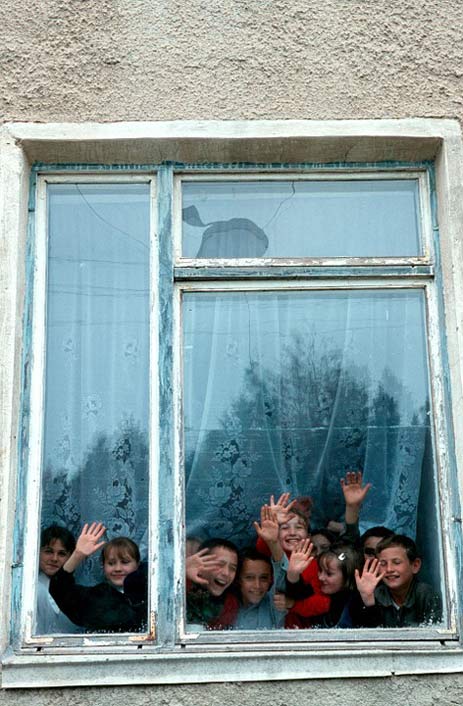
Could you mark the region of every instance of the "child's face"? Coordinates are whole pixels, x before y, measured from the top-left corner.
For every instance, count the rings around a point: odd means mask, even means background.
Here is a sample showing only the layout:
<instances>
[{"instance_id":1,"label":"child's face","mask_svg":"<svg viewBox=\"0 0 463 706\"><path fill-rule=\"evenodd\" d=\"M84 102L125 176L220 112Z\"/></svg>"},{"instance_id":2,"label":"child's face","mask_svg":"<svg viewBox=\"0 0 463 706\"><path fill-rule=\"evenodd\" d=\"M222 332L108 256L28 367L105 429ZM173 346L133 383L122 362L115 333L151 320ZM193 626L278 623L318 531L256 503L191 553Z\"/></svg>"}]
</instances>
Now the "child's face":
<instances>
[{"instance_id":1,"label":"child's face","mask_svg":"<svg viewBox=\"0 0 463 706\"><path fill-rule=\"evenodd\" d=\"M308 533L307 526L302 518L296 515L279 526L279 538L282 549L287 552L292 552L295 546L308 537Z\"/></svg>"},{"instance_id":2,"label":"child's face","mask_svg":"<svg viewBox=\"0 0 463 706\"><path fill-rule=\"evenodd\" d=\"M344 586L344 580L341 568L340 568L338 560L334 557L328 557L320 564L319 579L322 593L328 595L332 595L342 590Z\"/></svg>"},{"instance_id":3,"label":"child's face","mask_svg":"<svg viewBox=\"0 0 463 706\"><path fill-rule=\"evenodd\" d=\"M70 553L59 539L52 539L49 544L40 548L39 561L39 569L46 575L50 577L56 574L61 567L62 567L69 557Z\"/></svg>"},{"instance_id":4,"label":"child's face","mask_svg":"<svg viewBox=\"0 0 463 706\"><path fill-rule=\"evenodd\" d=\"M120 555L115 549L110 549L104 561L103 568L105 576L109 583L116 587L122 587L125 579L127 575L135 571L138 567L139 563L130 554L124 554Z\"/></svg>"},{"instance_id":5,"label":"child's face","mask_svg":"<svg viewBox=\"0 0 463 706\"><path fill-rule=\"evenodd\" d=\"M373 557L375 557L375 551L376 547L383 538L374 536L370 536L365 540L363 548L364 556L364 560L367 561Z\"/></svg>"},{"instance_id":6,"label":"child's face","mask_svg":"<svg viewBox=\"0 0 463 706\"><path fill-rule=\"evenodd\" d=\"M419 571L421 567L421 560L418 558L411 562L408 557L406 551L403 547L388 547L380 552L378 559L381 570L386 572L382 582L389 588L391 592L404 593L408 591L414 577Z\"/></svg>"},{"instance_id":7,"label":"child's face","mask_svg":"<svg viewBox=\"0 0 463 706\"><path fill-rule=\"evenodd\" d=\"M263 598L271 586L272 580L272 571L270 566L266 561L258 560L245 559L243 563L239 578L239 583L242 600L244 606L257 605Z\"/></svg>"},{"instance_id":8,"label":"child's face","mask_svg":"<svg viewBox=\"0 0 463 706\"><path fill-rule=\"evenodd\" d=\"M208 582L205 587L212 595L217 597L226 591L233 582L235 578L238 564L238 558L236 552L224 547L219 546L209 549L209 555L215 558L217 562L216 566L208 571L201 574Z\"/></svg>"},{"instance_id":9,"label":"child's face","mask_svg":"<svg viewBox=\"0 0 463 706\"><path fill-rule=\"evenodd\" d=\"M323 535L319 534L311 535L311 541L313 545L313 549L312 554L316 557L320 556L322 552L330 548L331 544L329 540Z\"/></svg>"}]
</instances>

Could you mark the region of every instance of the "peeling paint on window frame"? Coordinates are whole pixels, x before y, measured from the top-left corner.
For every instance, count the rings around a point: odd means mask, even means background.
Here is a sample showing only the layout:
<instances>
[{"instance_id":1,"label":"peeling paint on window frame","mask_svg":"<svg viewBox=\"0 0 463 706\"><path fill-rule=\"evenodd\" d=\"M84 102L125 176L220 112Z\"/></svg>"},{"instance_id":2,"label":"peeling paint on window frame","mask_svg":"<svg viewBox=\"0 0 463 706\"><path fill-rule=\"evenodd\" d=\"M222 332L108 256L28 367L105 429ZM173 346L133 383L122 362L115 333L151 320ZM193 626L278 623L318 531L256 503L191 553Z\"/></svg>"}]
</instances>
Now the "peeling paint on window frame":
<instances>
[{"instance_id":1,"label":"peeling paint on window frame","mask_svg":"<svg viewBox=\"0 0 463 706\"><path fill-rule=\"evenodd\" d=\"M274 679L390 673L416 673L420 671L456 671L456 664L462 665L458 643L454 642L459 627L455 622L449 631L434 631L402 629L399 638L381 632L378 643L363 631L346 639L336 631L318 631L318 644L308 644L306 636L300 634L275 640L274 634L255 641L256 633L227 635L210 633L198 636L184 635L175 616L182 615L183 585L181 554L182 546L181 453L179 446L179 400L169 399L166 390L174 381L178 390L179 359L174 357L174 370L160 347L161 383L159 391L159 415L166 411L175 418L175 436L166 432L159 442L159 453L172 470L164 480L167 493L159 493L159 525L153 536L156 556L161 565L160 593L165 588L170 566L174 565L176 593L175 602L161 609L157 616L158 643L140 642L136 645L116 636L87 636L72 648L69 641L39 642L35 638L25 644L14 638L4 660L4 686L41 686L45 675L53 675L56 684L92 683L98 673L99 683L133 683L132 677L109 675L102 664L129 660L139 683L168 683L194 681L221 681L229 679ZM174 260L171 247L171 222L173 209L174 176L191 172L232 174L314 169L336 171L356 169L369 174L372 169L424 169L433 184L434 172L430 162L407 163L394 161L384 164L255 164L190 164L174 162L148 165L65 165L37 164L32 171L32 183L37 174L95 175L104 179L117 173L123 179L128 175L155 174L159 191L158 211L154 238L159 239L160 251L153 268L160 282L169 282L166 287L160 285L154 296L162 313L152 344L177 330L179 295L180 291L218 288L225 277L230 277L232 288L267 289L278 278L290 288L300 288L300 278L311 278L312 287L330 289L342 279L345 287L404 286L424 287L429 293L428 318L432 350L429 359L434 363L436 350L442 349L444 362L430 372L437 389L437 405L442 412L434 435L444 440L448 432L446 418L451 419L450 371L445 364L446 333L439 324L444 314L443 279L437 247L435 259L373 263L359 258L342 263L330 261L238 262ZM449 467L444 475L449 479L441 496L447 518L444 532L448 555L453 543L460 540L459 506L450 430L449 441L439 452ZM20 573L23 562L21 531L17 531L16 554L13 559L13 574ZM452 601L457 601L456 587L462 567L449 567ZM251 675L242 674L243 659L255 661ZM13 600L17 602L20 591L18 579L13 586ZM176 675L164 673L167 664L175 665ZM175 532L177 550L173 552L169 536ZM433 241L438 242L437 224L432 222ZM175 494L178 501L173 516L171 499ZM83 674L80 663L90 668L87 676ZM315 667L309 676L304 662ZM331 659L329 669L324 661L328 655ZM29 275L34 265L29 257ZM18 456L22 457L24 448L20 445ZM26 319L30 322L30 314L26 308ZM71 654L70 666L64 667ZM296 663L289 667L288 658ZM396 653L392 660L390 650Z\"/></svg>"}]
</instances>

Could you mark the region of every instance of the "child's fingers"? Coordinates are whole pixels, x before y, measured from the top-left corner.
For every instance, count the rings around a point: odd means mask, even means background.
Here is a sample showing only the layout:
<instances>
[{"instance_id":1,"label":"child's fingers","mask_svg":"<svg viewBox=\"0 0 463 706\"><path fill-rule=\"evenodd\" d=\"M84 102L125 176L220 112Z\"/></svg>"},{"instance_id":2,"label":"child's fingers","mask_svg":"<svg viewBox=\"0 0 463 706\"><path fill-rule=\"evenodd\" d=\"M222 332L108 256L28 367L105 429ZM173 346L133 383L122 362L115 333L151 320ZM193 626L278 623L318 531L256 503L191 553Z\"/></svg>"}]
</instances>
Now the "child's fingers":
<instances>
[{"instance_id":1,"label":"child's fingers","mask_svg":"<svg viewBox=\"0 0 463 706\"><path fill-rule=\"evenodd\" d=\"M203 569L207 569L214 568L220 566L220 562L217 559L217 558L211 555L212 556L206 556L201 559L201 568Z\"/></svg>"},{"instance_id":2,"label":"child's fingers","mask_svg":"<svg viewBox=\"0 0 463 706\"><path fill-rule=\"evenodd\" d=\"M203 557L209 553L209 549L208 548L204 548L200 550L193 555L191 556L199 557Z\"/></svg>"},{"instance_id":3,"label":"child's fingers","mask_svg":"<svg viewBox=\"0 0 463 706\"><path fill-rule=\"evenodd\" d=\"M200 585L207 585L208 583L208 579L206 579L197 574L194 579L194 582Z\"/></svg>"}]
</instances>

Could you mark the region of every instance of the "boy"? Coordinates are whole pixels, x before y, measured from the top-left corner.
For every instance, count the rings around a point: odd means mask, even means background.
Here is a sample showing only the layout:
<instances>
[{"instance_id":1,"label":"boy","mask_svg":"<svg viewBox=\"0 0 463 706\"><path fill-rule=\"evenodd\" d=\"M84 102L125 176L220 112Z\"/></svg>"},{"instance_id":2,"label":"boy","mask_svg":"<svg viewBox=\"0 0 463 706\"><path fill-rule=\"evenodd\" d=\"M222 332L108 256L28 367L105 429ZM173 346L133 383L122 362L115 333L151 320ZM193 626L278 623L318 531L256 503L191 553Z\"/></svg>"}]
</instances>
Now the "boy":
<instances>
[{"instance_id":1,"label":"boy","mask_svg":"<svg viewBox=\"0 0 463 706\"><path fill-rule=\"evenodd\" d=\"M310 618L326 613L330 606L330 598L322 594L318 576L318 566L316 560L298 562L300 571L296 571L288 562L293 553L303 545L310 544L308 521L305 515L291 503L283 513L280 505L279 516L277 508L281 498L276 505L266 506L261 507L261 525L254 521L254 526L258 536L257 549L264 554L270 554L275 562L280 562L286 577L285 581L276 581L277 589L284 594L278 607L289 609L285 622L286 628L301 628L310 627Z\"/></svg>"},{"instance_id":2,"label":"boy","mask_svg":"<svg viewBox=\"0 0 463 706\"><path fill-rule=\"evenodd\" d=\"M284 627L284 621L286 610L281 610L276 607L274 599L275 593L275 585L278 580L278 576L273 577L272 563L269 557L252 548L247 548L240 554L241 566L238 581L240 596L240 606L234 628L243 630L272 629ZM279 562L273 562L277 574L282 572Z\"/></svg>"},{"instance_id":3,"label":"boy","mask_svg":"<svg viewBox=\"0 0 463 706\"><path fill-rule=\"evenodd\" d=\"M60 610L49 592L50 578L56 574L71 555L75 547L75 540L70 531L57 525L52 525L42 531L41 535L39 561L39 571L37 589L37 604L35 634L72 633L79 632L80 628L69 620Z\"/></svg>"},{"instance_id":4,"label":"boy","mask_svg":"<svg viewBox=\"0 0 463 706\"><path fill-rule=\"evenodd\" d=\"M228 590L234 582L238 566L238 550L232 542L219 538L213 538L202 543L199 551L186 559L186 567L187 589L186 597L187 609L187 622L208 629L224 629L232 627L235 621L238 610L238 600Z\"/></svg>"},{"instance_id":5,"label":"boy","mask_svg":"<svg viewBox=\"0 0 463 706\"><path fill-rule=\"evenodd\" d=\"M354 619L357 624L366 627L411 627L441 621L441 602L439 597L428 584L421 582L417 576L421 567L421 561L414 541L404 535L393 535L382 540L376 547L376 559L371 559L367 562L361 576L356 570L356 584L363 602L362 610Z\"/></svg>"}]
</instances>

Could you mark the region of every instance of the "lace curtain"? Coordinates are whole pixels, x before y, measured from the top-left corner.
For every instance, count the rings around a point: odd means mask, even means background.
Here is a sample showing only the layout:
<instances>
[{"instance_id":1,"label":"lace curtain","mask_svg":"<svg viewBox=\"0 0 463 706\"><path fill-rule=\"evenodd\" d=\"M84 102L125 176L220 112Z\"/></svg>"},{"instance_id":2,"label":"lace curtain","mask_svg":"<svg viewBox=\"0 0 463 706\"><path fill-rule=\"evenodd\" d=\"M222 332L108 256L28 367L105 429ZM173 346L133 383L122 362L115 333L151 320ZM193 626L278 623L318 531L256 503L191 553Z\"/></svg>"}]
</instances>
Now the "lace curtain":
<instances>
[{"instance_id":1,"label":"lace curtain","mask_svg":"<svg viewBox=\"0 0 463 706\"><path fill-rule=\"evenodd\" d=\"M363 470L365 480L373 486L362 510L361 529L382 524L414 537L417 529L417 512L424 469L432 462L426 450L429 439L428 386L422 291L380 290L296 291L186 293L183 302L184 341L185 438L187 533L201 537L224 536L242 545L255 541L250 520L257 518L261 503L268 501L269 495L289 491L293 496L310 495L314 501L311 526L324 526L330 519L342 520L344 507L339 480L347 470ZM427 485L428 496L433 496L433 484Z\"/></svg>"},{"instance_id":2,"label":"lace curtain","mask_svg":"<svg viewBox=\"0 0 463 706\"><path fill-rule=\"evenodd\" d=\"M109 538L121 535L128 536L144 546L148 517L148 416L149 388L147 380L149 360L149 187L145 184L77 184L49 185L49 230L46 364L46 392L43 465L42 527L55 523L68 527L76 536L85 522L102 521L107 528ZM102 579L98 556L82 565L80 581L89 582Z\"/></svg>"}]
</instances>

